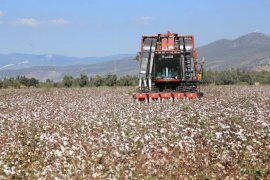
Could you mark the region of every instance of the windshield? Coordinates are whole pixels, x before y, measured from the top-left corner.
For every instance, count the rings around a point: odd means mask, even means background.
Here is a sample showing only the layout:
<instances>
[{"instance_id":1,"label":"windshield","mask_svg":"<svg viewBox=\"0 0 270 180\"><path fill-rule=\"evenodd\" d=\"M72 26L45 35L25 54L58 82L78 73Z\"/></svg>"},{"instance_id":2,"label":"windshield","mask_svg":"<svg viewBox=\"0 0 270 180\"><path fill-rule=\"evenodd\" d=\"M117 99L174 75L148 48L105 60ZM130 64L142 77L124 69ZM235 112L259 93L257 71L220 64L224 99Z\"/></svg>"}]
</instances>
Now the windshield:
<instances>
[{"instance_id":1,"label":"windshield","mask_svg":"<svg viewBox=\"0 0 270 180\"><path fill-rule=\"evenodd\" d=\"M154 77L158 79L162 79L166 78L166 79L170 78L179 79L180 77L181 72L180 71L180 57L171 55L169 56L161 55L157 57L156 57L154 61Z\"/></svg>"}]
</instances>

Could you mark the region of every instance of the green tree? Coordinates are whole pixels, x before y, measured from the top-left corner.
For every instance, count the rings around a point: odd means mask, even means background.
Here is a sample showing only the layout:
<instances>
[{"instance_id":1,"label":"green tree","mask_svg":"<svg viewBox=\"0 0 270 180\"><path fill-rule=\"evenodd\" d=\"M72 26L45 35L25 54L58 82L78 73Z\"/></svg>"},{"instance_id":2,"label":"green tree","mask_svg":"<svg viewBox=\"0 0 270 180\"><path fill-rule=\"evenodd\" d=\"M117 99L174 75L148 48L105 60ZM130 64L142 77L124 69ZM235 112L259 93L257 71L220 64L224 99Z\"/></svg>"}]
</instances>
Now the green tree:
<instances>
[{"instance_id":1,"label":"green tree","mask_svg":"<svg viewBox=\"0 0 270 180\"><path fill-rule=\"evenodd\" d=\"M72 85L74 80L72 76L70 76L66 75L66 77L65 75L62 81L65 87L70 88Z\"/></svg>"},{"instance_id":2,"label":"green tree","mask_svg":"<svg viewBox=\"0 0 270 180\"><path fill-rule=\"evenodd\" d=\"M39 83L39 81L38 80L34 78L30 78L30 79L24 76L17 76L16 78L16 82L17 80L20 84L21 85L27 86L28 87L32 86L37 87L37 86Z\"/></svg>"},{"instance_id":3,"label":"green tree","mask_svg":"<svg viewBox=\"0 0 270 180\"><path fill-rule=\"evenodd\" d=\"M117 76L114 74L107 74L104 79L104 85L108 86L112 86L116 85L117 80Z\"/></svg>"},{"instance_id":4,"label":"green tree","mask_svg":"<svg viewBox=\"0 0 270 180\"><path fill-rule=\"evenodd\" d=\"M121 86L134 86L138 84L138 77L134 76L126 75L122 77L118 80L117 84Z\"/></svg>"},{"instance_id":5,"label":"green tree","mask_svg":"<svg viewBox=\"0 0 270 180\"><path fill-rule=\"evenodd\" d=\"M94 81L94 77L90 77L88 83L89 88L90 87L94 87L95 86Z\"/></svg>"},{"instance_id":6,"label":"green tree","mask_svg":"<svg viewBox=\"0 0 270 180\"><path fill-rule=\"evenodd\" d=\"M84 74L81 74L79 80L79 85L80 87L84 87L87 86L89 79L88 81L88 76Z\"/></svg>"},{"instance_id":7,"label":"green tree","mask_svg":"<svg viewBox=\"0 0 270 180\"><path fill-rule=\"evenodd\" d=\"M17 82L18 80L20 84L28 87L30 86L30 80L24 76L19 76L16 78Z\"/></svg>"},{"instance_id":8,"label":"green tree","mask_svg":"<svg viewBox=\"0 0 270 180\"><path fill-rule=\"evenodd\" d=\"M11 87L20 88L20 84L19 81L12 77L8 78L4 78L3 83L3 87L6 88Z\"/></svg>"},{"instance_id":9,"label":"green tree","mask_svg":"<svg viewBox=\"0 0 270 180\"><path fill-rule=\"evenodd\" d=\"M216 83L220 85L224 85L235 84L239 81L236 71L232 69L233 70L226 70L219 73L218 74L218 78Z\"/></svg>"},{"instance_id":10,"label":"green tree","mask_svg":"<svg viewBox=\"0 0 270 180\"><path fill-rule=\"evenodd\" d=\"M245 82L249 84L249 85L253 85L255 81L253 75L250 73L244 73L240 75L240 80L241 82Z\"/></svg>"},{"instance_id":11,"label":"green tree","mask_svg":"<svg viewBox=\"0 0 270 180\"><path fill-rule=\"evenodd\" d=\"M76 78L74 78L73 81L72 86L75 87L79 87L80 85L79 86L80 82L80 78L78 77Z\"/></svg>"},{"instance_id":12,"label":"green tree","mask_svg":"<svg viewBox=\"0 0 270 180\"><path fill-rule=\"evenodd\" d=\"M96 75L93 79L93 82L94 86L98 87L103 85L104 81L104 80L100 75Z\"/></svg>"},{"instance_id":13,"label":"green tree","mask_svg":"<svg viewBox=\"0 0 270 180\"><path fill-rule=\"evenodd\" d=\"M48 78L49 79L46 79L45 83L52 84L54 83L53 80L52 80Z\"/></svg>"},{"instance_id":14,"label":"green tree","mask_svg":"<svg viewBox=\"0 0 270 180\"><path fill-rule=\"evenodd\" d=\"M29 86L37 87L39 84L39 80L38 80L34 78L30 78L29 81Z\"/></svg>"},{"instance_id":15,"label":"green tree","mask_svg":"<svg viewBox=\"0 0 270 180\"><path fill-rule=\"evenodd\" d=\"M264 71L260 71L262 72L254 72L254 73L256 76L256 81L261 83L262 84L269 84L270 82L270 72Z\"/></svg>"},{"instance_id":16,"label":"green tree","mask_svg":"<svg viewBox=\"0 0 270 180\"><path fill-rule=\"evenodd\" d=\"M217 72L209 70L210 71L205 71L203 77L202 82L206 84L216 84L217 78Z\"/></svg>"}]
</instances>

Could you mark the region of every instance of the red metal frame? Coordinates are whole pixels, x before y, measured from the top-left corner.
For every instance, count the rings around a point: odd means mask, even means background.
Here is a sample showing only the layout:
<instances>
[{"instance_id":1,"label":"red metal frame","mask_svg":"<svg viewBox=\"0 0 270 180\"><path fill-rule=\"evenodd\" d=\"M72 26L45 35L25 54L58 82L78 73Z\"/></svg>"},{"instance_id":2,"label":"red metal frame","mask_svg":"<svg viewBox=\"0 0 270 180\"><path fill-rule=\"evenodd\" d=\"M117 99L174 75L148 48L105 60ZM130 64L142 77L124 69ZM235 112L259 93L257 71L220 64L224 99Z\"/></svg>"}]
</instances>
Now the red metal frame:
<instances>
[{"instance_id":1,"label":"red metal frame","mask_svg":"<svg viewBox=\"0 0 270 180\"><path fill-rule=\"evenodd\" d=\"M189 99L195 99L199 98L199 94L197 93L185 93L185 96Z\"/></svg>"},{"instance_id":2,"label":"red metal frame","mask_svg":"<svg viewBox=\"0 0 270 180\"><path fill-rule=\"evenodd\" d=\"M163 99L169 99L173 97L172 94L173 93L169 93L163 92L161 94L160 92L160 97Z\"/></svg>"},{"instance_id":3,"label":"red metal frame","mask_svg":"<svg viewBox=\"0 0 270 180\"><path fill-rule=\"evenodd\" d=\"M181 99L185 98L185 93L179 92L174 92L176 93L172 93L173 97L173 98L177 99Z\"/></svg>"},{"instance_id":4,"label":"red metal frame","mask_svg":"<svg viewBox=\"0 0 270 180\"><path fill-rule=\"evenodd\" d=\"M186 98L190 99L190 100L199 98L201 97L200 93L195 92L193 93L189 92L183 93L185 92L171 92L173 93L167 92L150 92L148 93L137 93L133 95L134 99L136 99L140 101L144 101L150 99L157 100L158 98L167 99L172 99L170 98L177 99L182 99Z\"/></svg>"},{"instance_id":5,"label":"red metal frame","mask_svg":"<svg viewBox=\"0 0 270 180\"><path fill-rule=\"evenodd\" d=\"M154 99L158 99L160 96L160 94L158 93L148 93L148 98Z\"/></svg>"},{"instance_id":6,"label":"red metal frame","mask_svg":"<svg viewBox=\"0 0 270 180\"><path fill-rule=\"evenodd\" d=\"M147 93L136 93L135 95L134 93L134 98L137 99L146 99L147 97Z\"/></svg>"}]
</instances>

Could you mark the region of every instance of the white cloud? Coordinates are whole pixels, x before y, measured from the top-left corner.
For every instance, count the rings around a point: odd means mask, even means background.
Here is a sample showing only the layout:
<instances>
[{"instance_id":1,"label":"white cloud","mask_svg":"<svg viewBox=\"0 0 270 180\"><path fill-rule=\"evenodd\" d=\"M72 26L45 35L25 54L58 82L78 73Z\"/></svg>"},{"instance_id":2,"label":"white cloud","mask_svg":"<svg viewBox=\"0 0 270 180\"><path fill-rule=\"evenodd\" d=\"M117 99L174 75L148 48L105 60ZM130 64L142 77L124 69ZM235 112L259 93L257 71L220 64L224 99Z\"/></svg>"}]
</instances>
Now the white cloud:
<instances>
[{"instance_id":1,"label":"white cloud","mask_svg":"<svg viewBox=\"0 0 270 180\"><path fill-rule=\"evenodd\" d=\"M4 12L0 10L0 17L1 17L5 16L5 12Z\"/></svg>"},{"instance_id":2,"label":"white cloud","mask_svg":"<svg viewBox=\"0 0 270 180\"><path fill-rule=\"evenodd\" d=\"M69 21L62 18L58 18L60 19L54 19L49 21L49 24L54 25L68 25L71 23Z\"/></svg>"},{"instance_id":3,"label":"white cloud","mask_svg":"<svg viewBox=\"0 0 270 180\"><path fill-rule=\"evenodd\" d=\"M137 19L139 23L143 25L147 25L151 23L152 22L154 18L150 16L142 16Z\"/></svg>"},{"instance_id":4,"label":"white cloud","mask_svg":"<svg viewBox=\"0 0 270 180\"><path fill-rule=\"evenodd\" d=\"M70 23L69 21L62 18L57 19L45 20L38 20L34 18L19 18L21 19L17 19L14 23L14 24L23 26L32 27L37 27L42 25L47 26L60 26L69 25Z\"/></svg>"},{"instance_id":5,"label":"white cloud","mask_svg":"<svg viewBox=\"0 0 270 180\"><path fill-rule=\"evenodd\" d=\"M40 25L41 23L40 21L33 18L20 18L22 19L17 19L15 22L15 24L29 27L36 27Z\"/></svg>"}]
</instances>

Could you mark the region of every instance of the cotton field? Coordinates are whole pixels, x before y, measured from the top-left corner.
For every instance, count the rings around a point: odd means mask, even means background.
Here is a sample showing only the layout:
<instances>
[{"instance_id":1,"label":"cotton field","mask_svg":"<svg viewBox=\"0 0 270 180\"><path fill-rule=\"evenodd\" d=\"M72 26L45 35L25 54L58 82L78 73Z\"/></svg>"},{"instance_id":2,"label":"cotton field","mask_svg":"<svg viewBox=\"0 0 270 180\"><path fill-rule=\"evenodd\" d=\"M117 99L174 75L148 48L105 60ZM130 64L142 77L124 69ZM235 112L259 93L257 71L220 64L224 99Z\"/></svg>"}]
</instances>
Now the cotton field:
<instances>
[{"instance_id":1,"label":"cotton field","mask_svg":"<svg viewBox=\"0 0 270 180\"><path fill-rule=\"evenodd\" d=\"M233 178L237 179L270 178L270 86L210 86L202 88L205 95L202 99L189 101L169 102L135 103L131 96L133 88L105 88L37 89L0 90L0 179L10 178L71 179L178 179L191 178L197 179L212 178Z\"/></svg>"}]
</instances>

